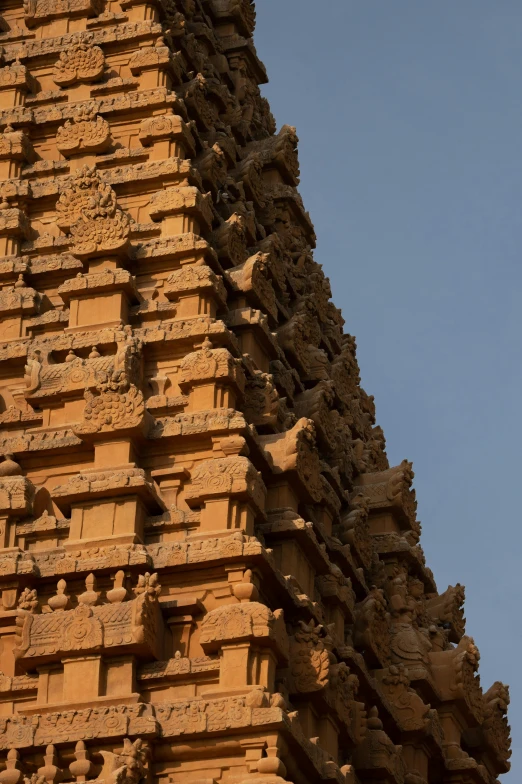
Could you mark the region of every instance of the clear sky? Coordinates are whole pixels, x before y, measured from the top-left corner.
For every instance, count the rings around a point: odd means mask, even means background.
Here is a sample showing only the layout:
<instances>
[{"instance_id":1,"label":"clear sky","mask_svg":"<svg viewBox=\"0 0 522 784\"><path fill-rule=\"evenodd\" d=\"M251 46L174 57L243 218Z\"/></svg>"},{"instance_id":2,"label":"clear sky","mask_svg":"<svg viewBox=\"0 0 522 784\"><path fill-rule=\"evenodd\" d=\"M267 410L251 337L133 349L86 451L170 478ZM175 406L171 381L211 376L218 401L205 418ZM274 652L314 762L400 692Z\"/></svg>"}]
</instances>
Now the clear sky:
<instances>
[{"instance_id":1,"label":"clear sky","mask_svg":"<svg viewBox=\"0 0 522 784\"><path fill-rule=\"evenodd\" d=\"M481 682L486 690L497 679L511 684L512 770L502 782L516 784L522 780L521 558L522 460L522 309L522 1L509 0L258 0L256 46L272 80L264 89L279 125L295 124L300 138L301 190L319 236L316 257L331 280L335 303L342 308L347 330L357 336L363 385L376 398L378 421L386 432L390 462L413 459L424 550L441 590L459 581L467 587L467 631L481 648Z\"/></svg>"}]
</instances>

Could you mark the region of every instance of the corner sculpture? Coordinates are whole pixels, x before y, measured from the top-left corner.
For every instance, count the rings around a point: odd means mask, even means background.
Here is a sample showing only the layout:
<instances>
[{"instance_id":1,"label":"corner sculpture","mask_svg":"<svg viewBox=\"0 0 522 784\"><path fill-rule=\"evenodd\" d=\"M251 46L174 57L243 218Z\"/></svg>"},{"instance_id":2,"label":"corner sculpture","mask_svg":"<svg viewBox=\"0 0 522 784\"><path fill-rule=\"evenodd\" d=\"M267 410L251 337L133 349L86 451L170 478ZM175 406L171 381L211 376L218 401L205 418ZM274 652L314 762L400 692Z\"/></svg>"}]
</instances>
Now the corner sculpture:
<instances>
[{"instance_id":1,"label":"corner sculpture","mask_svg":"<svg viewBox=\"0 0 522 784\"><path fill-rule=\"evenodd\" d=\"M313 260L314 230L297 190L299 171L296 130L285 125L279 132L259 87L267 78L252 41L256 10L251 0L4 0L0 22L0 683L0 784L286 784L494 784L509 768L508 688L499 682L483 690L478 674L479 651L465 631L462 585L439 593L420 547L412 464L389 465L372 398L361 389L354 337L342 332L344 324L320 265Z\"/></svg>"}]
</instances>

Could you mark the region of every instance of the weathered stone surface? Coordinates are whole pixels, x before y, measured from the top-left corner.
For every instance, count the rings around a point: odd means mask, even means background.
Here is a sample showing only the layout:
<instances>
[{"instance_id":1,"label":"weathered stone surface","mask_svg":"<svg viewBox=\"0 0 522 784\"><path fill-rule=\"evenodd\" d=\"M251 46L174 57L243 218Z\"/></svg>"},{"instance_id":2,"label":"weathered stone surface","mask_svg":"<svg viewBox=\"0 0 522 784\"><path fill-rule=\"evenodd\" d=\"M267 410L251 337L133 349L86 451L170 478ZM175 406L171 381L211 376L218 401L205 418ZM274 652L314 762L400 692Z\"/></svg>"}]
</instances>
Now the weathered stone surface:
<instances>
[{"instance_id":1,"label":"weathered stone surface","mask_svg":"<svg viewBox=\"0 0 522 784\"><path fill-rule=\"evenodd\" d=\"M279 131L258 86L267 80L251 39L256 19L253 0L9 0L0 29L0 783L45 784L94 781L100 784L265 784L306 783L493 784L510 768L509 691L500 681L484 692L478 676L479 651L465 629L462 585L439 593L420 546L413 469L408 460L390 468L372 397L362 390L354 338L343 332L344 319L331 300L330 284L312 255L316 237L300 196L297 129L285 125Z\"/></svg>"}]
</instances>

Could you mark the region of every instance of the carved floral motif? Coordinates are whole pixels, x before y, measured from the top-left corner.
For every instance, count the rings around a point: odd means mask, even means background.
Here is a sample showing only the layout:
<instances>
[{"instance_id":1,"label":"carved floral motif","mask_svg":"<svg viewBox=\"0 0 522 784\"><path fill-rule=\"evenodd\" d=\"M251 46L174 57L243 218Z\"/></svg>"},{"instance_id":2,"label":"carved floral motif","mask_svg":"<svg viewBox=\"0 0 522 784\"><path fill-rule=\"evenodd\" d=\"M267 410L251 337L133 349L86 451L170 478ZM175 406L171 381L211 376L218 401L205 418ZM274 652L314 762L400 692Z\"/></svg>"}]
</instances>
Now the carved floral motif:
<instances>
[{"instance_id":1,"label":"carved floral motif","mask_svg":"<svg viewBox=\"0 0 522 784\"><path fill-rule=\"evenodd\" d=\"M60 53L59 59L55 65L53 78L56 84L62 87L66 87L78 81L83 82L97 81L103 74L105 66L105 58L101 48L84 39L84 40L74 43L68 48Z\"/></svg>"},{"instance_id":2,"label":"carved floral motif","mask_svg":"<svg viewBox=\"0 0 522 784\"><path fill-rule=\"evenodd\" d=\"M78 108L72 120L67 120L64 125L58 128L56 140L58 150L67 156L84 150L92 152L100 152L107 149L111 141L109 124L106 120L96 113L96 106L85 105Z\"/></svg>"},{"instance_id":3,"label":"carved floral motif","mask_svg":"<svg viewBox=\"0 0 522 784\"><path fill-rule=\"evenodd\" d=\"M111 187L102 181L99 174L94 167L85 166L76 173L69 186L62 191L56 206L59 227L70 230L75 255L86 256L102 252L118 251L124 249L128 242L130 221L129 216L121 211L117 206L115 193Z\"/></svg>"}]
</instances>

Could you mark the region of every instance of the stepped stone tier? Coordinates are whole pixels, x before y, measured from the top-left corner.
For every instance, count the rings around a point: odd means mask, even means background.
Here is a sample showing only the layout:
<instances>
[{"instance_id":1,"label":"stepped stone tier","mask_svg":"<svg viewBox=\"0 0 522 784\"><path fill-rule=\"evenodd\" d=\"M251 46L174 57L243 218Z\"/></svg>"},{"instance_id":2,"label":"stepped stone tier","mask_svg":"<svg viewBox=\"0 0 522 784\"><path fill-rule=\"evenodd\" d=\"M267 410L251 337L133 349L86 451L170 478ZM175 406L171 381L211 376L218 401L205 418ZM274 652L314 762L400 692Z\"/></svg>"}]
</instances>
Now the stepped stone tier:
<instances>
[{"instance_id":1,"label":"stepped stone tier","mask_svg":"<svg viewBox=\"0 0 522 784\"><path fill-rule=\"evenodd\" d=\"M52 784L95 781L106 784L490 784L509 769L508 689L500 682L483 689L477 672L479 651L464 629L464 590L459 584L439 593L420 546L412 465L389 466L372 399L361 389L355 349L319 264L313 260L314 229L297 190L299 171L295 128L277 128L259 87L267 78L252 41L256 10L250 0L2 0L0 30L0 321L0 784Z\"/></svg>"}]
</instances>

